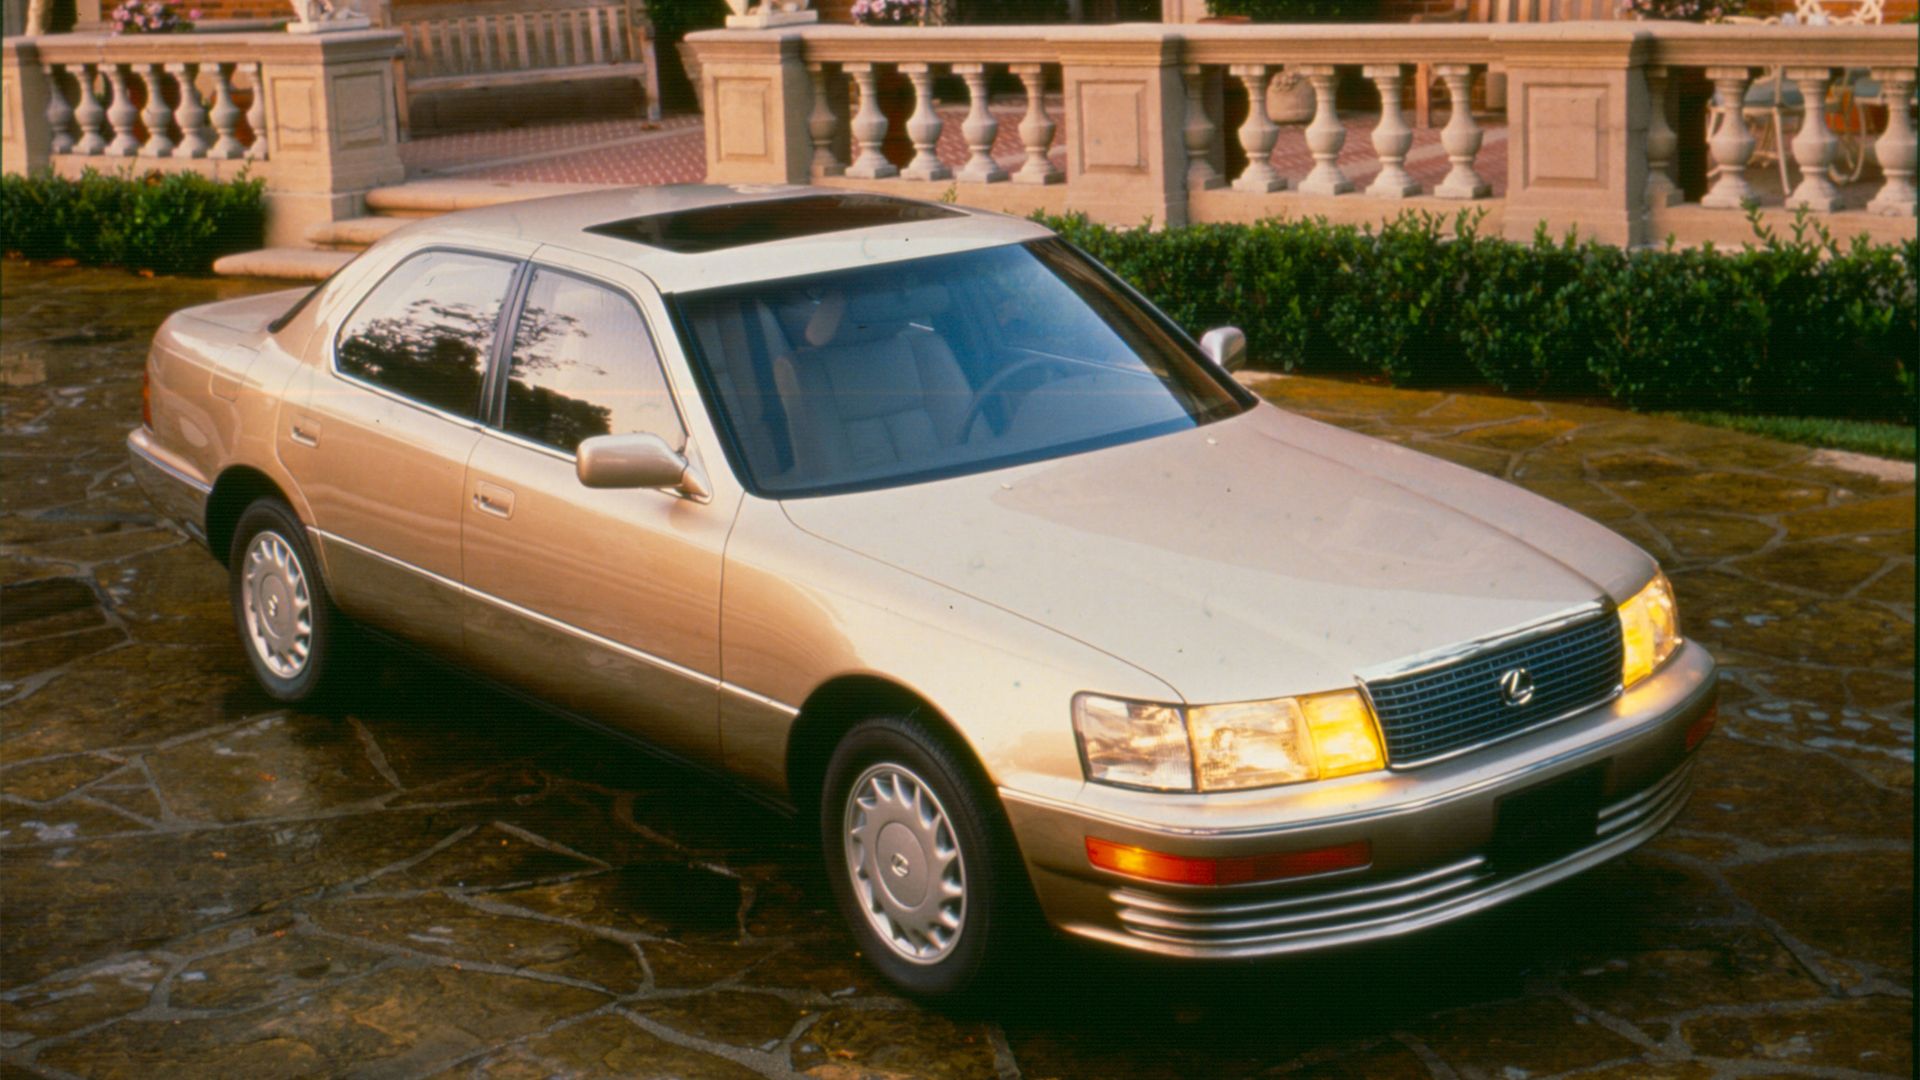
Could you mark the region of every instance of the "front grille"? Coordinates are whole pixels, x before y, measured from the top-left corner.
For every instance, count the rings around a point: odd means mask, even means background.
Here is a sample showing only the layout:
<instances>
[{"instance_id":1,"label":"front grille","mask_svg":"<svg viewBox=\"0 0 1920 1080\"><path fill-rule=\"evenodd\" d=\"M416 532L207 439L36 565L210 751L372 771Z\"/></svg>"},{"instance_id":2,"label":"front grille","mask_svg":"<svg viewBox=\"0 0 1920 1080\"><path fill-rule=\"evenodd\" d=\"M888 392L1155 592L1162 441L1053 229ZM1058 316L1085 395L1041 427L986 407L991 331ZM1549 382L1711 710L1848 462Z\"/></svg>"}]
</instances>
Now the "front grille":
<instances>
[{"instance_id":1,"label":"front grille","mask_svg":"<svg viewBox=\"0 0 1920 1080\"><path fill-rule=\"evenodd\" d=\"M1435 669L1365 683L1386 743L1389 762L1397 766L1417 764L1508 736L1608 699L1619 687L1623 644L1618 619L1607 613L1577 625L1509 645L1497 645ZM1523 705L1508 704L1502 693L1501 676L1516 669L1525 669L1531 677L1534 696Z\"/></svg>"}]
</instances>

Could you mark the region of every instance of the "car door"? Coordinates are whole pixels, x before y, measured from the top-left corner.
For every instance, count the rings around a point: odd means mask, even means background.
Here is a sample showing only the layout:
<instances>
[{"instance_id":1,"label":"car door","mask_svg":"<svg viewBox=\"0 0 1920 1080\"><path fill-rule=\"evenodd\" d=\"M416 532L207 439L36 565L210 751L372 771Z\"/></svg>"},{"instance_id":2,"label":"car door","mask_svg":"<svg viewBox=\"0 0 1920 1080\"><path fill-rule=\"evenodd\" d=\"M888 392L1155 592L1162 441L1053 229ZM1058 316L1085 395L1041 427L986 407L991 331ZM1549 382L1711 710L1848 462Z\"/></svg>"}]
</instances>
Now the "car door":
<instances>
[{"instance_id":1,"label":"car door","mask_svg":"<svg viewBox=\"0 0 1920 1080\"><path fill-rule=\"evenodd\" d=\"M290 393L279 444L282 459L307 498L332 594L342 609L356 618L443 651L458 650L464 631L460 536L467 459L480 438L482 388L495 346L501 314L522 262L514 256L429 248L401 259L370 289L322 345L324 357L306 373L307 385Z\"/></svg>"},{"instance_id":2,"label":"car door","mask_svg":"<svg viewBox=\"0 0 1920 1080\"><path fill-rule=\"evenodd\" d=\"M467 636L471 661L578 712L629 730L668 750L711 762L718 762L718 611L723 547L740 495L731 485L702 498L662 489L589 490L576 476L575 446L592 435L652 432L699 463L702 451L690 444L679 401L663 369L657 344L666 339L665 309L648 281L635 271L585 256L542 249L527 275L513 328L501 351L489 419L466 469L464 564L469 593Z\"/></svg>"}]
</instances>

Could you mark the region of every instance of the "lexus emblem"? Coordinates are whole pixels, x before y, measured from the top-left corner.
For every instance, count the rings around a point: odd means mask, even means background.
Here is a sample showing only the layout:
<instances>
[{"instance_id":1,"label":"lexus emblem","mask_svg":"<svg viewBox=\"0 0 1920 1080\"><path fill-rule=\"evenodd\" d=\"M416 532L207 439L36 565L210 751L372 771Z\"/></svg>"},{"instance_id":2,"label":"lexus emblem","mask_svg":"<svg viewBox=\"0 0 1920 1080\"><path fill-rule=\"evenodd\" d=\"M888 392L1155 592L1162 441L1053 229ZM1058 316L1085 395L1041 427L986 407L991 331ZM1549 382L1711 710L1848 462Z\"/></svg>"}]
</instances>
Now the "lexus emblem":
<instances>
[{"instance_id":1,"label":"lexus emblem","mask_svg":"<svg viewBox=\"0 0 1920 1080\"><path fill-rule=\"evenodd\" d=\"M1535 690L1533 679L1529 671L1525 667L1508 670L1500 676L1499 685L1503 702L1508 706L1515 707L1523 706L1532 700Z\"/></svg>"},{"instance_id":2,"label":"lexus emblem","mask_svg":"<svg viewBox=\"0 0 1920 1080\"><path fill-rule=\"evenodd\" d=\"M895 877L905 878L910 870L910 863L903 854L895 853L890 860L890 868Z\"/></svg>"}]
</instances>

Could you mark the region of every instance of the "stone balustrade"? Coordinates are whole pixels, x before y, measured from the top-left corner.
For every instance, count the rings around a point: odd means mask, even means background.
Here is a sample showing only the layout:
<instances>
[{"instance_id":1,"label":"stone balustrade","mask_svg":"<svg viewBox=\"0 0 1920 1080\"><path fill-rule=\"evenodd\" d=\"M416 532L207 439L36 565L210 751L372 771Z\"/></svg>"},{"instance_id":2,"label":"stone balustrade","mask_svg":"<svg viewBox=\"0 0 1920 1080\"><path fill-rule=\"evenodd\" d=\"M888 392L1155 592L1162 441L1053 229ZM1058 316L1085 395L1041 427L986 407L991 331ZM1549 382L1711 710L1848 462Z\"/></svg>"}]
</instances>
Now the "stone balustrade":
<instances>
[{"instance_id":1,"label":"stone balustrade","mask_svg":"<svg viewBox=\"0 0 1920 1080\"><path fill-rule=\"evenodd\" d=\"M372 30L306 35L267 33L147 35L70 34L4 39L0 61L5 80L4 171L50 170L73 177L84 170L191 171L222 179L245 173L266 180L269 244L300 244L310 225L360 215L363 191L403 179L394 109L393 67L401 40L394 31Z\"/></svg>"},{"instance_id":2,"label":"stone balustrade","mask_svg":"<svg viewBox=\"0 0 1920 1080\"><path fill-rule=\"evenodd\" d=\"M1866 137L1880 177L1871 196L1845 197L1832 178L1841 151L1829 123L1805 123L1783 148L1800 176L1793 190L1761 200L1763 216L1784 223L1799 207L1814 212L1838 235L1893 240L1915 235L1915 138L1910 106L1919 40L1914 26L1786 27L1613 22L1534 25L1165 25L908 28L817 26L692 34L704 73L708 177L725 183L805 182L939 198L1015 213L1078 211L1115 224L1247 221L1279 215L1321 215L1340 222L1379 221L1415 207L1449 213L1467 205L1485 209L1488 229L1525 239L1541 224L1619 244L1738 242L1752 237L1744 208L1758 196L1745 177L1757 144L1742 104L1754 79L1776 72L1814 103L1854 75L1871 73L1889 107L1883 131ZM1448 171L1428 190L1405 167L1414 136L1401 104L1420 64L1431 65L1446 99L1468 101L1489 70L1506 78L1505 192L1498 198L1480 159L1487 134L1473 109L1453 109L1439 139ZM1712 186L1696 202L1685 201L1674 170L1682 151L1673 98L1695 71L1711 82L1719 108L1699 151L1708 156ZM1302 135L1313 162L1301 175L1283 175L1270 160L1280 130L1267 113L1268 87L1276 78L1310 85L1315 105ZM988 86L1003 71L1024 89L1023 163L1010 170L989 152L1004 122L989 109ZM1357 72L1372 91L1368 168L1357 168L1336 100L1343 69ZM965 164L954 169L933 152L949 119L935 107L936 79L947 74L965 87ZM886 144L902 129L914 150L903 164L888 159ZM1229 96L1245 103L1245 120L1227 131L1223 105ZM1064 134L1064 169L1050 155L1057 130ZM1245 163L1227 174L1229 139Z\"/></svg>"}]
</instances>

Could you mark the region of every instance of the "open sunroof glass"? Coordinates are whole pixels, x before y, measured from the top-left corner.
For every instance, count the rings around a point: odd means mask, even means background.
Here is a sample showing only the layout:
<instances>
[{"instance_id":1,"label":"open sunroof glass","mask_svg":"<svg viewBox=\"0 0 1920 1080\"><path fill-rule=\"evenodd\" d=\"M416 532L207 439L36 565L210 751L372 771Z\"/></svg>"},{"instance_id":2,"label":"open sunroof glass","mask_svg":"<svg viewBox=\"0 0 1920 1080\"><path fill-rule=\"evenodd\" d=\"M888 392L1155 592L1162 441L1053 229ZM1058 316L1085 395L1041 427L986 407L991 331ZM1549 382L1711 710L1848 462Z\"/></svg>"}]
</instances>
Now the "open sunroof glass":
<instances>
[{"instance_id":1,"label":"open sunroof glass","mask_svg":"<svg viewBox=\"0 0 1920 1080\"><path fill-rule=\"evenodd\" d=\"M626 219L589 227L586 231L678 253L694 254L834 232L928 221L960 216L960 212L944 207L877 195L846 193L721 205Z\"/></svg>"}]
</instances>

